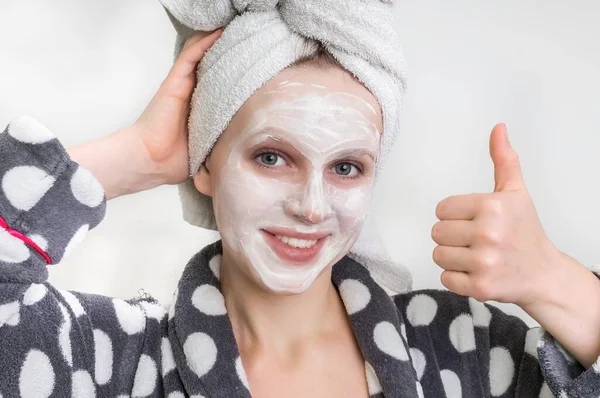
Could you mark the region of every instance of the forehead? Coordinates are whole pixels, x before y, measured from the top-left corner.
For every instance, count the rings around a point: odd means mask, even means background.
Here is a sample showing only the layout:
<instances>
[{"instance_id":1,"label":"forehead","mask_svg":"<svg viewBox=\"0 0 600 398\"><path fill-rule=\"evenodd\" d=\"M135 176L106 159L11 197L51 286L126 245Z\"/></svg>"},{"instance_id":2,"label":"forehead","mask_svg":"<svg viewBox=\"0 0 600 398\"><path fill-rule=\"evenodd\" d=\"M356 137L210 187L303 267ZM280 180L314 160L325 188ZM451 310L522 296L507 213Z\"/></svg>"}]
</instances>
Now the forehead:
<instances>
[{"instance_id":1,"label":"forehead","mask_svg":"<svg viewBox=\"0 0 600 398\"><path fill-rule=\"evenodd\" d=\"M351 75L342 69L334 67L324 69L309 66L287 68L272 79L254 94L250 98L238 112L232 123L241 124L248 124L262 113L268 110L268 117L289 117L296 120L304 120L314 122L315 110L320 114L318 124L341 123L360 119L374 127L378 131L382 132L382 120L380 107L375 97Z\"/></svg>"}]
</instances>

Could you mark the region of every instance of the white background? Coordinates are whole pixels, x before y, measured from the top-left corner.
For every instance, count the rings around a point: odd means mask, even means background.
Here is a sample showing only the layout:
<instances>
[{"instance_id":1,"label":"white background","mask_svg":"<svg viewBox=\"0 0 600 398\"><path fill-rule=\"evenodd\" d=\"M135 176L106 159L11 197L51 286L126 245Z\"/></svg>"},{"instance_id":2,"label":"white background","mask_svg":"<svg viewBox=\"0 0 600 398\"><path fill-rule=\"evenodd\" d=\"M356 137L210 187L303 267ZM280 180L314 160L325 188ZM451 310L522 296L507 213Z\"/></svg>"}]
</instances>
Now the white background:
<instances>
[{"instance_id":1,"label":"white background","mask_svg":"<svg viewBox=\"0 0 600 398\"><path fill-rule=\"evenodd\" d=\"M440 269L430 260L434 244L430 237L436 203L448 195L493 190L492 165L488 155L489 130L497 122L506 121L513 144L520 154L526 181L548 235L560 249L587 264L600 263L600 221L598 180L600 137L600 23L600 1L508 1L489 3L463 0L439 1L397 1L396 18L409 67L409 91L405 102L402 133L376 190L374 212L389 252L412 269L416 288L439 287ZM107 135L135 120L171 67L174 30L157 0L56 0L0 1L0 126L20 115L31 115L47 126L69 147ZM59 287L126 298L138 295L140 287L167 304L186 261L215 235L185 224L181 219L176 187L164 187L109 202L107 217L73 256L51 270L51 281Z\"/></svg>"}]
</instances>

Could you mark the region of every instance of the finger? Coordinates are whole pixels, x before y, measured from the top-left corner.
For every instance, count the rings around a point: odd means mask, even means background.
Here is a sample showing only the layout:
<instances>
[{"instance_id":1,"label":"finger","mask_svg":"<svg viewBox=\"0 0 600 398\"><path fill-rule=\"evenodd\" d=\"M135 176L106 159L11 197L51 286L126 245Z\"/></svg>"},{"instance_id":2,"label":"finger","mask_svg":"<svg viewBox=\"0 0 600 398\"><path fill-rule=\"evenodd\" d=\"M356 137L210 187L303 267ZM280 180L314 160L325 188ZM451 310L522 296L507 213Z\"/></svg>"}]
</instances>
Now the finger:
<instances>
[{"instance_id":1,"label":"finger","mask_svg":"<svg viewBox=\"0 0 600 398\"><path fill-rule=\"evenodd\" d=\"M170 73L176 77L186 77L195 72L198 63L203 57L206 52L222 34L222 30L220 29L207 36L202 37L201 33L190 38L191 42L187 47L185 45Z\"/></svg>"},{"instance_id":2,"label":"finger","mask_svg":"<svg viewBox=\"0 0 600 398\"><path fill-rule=\"evenodd\" d=\"M490 155L494 164L494 173L495 185L494 192L505 191L513 191L526 189L525 184L523 180L520 162L517 154L512 147L508 139L507 127L503 124L499 124L494 127L490 136Z\"/></svg>"},{"instance_id":3,"label":"finger","mask_svg":"<svg viewBox=\"0 0 600 398\"><path fill-rule=\"evenodd\" d=\"M210 36L213 32L197 31L188 38L185 42L182 48L182 52L188 48L201 40L206 37Z\"/></svg>"},{"instance_id":4,"label":"finger","mask_svg":"<svg viewBox=\"0 0 600 398\"><path fill-rule=\"evenodd\" d=\"M441 275L440 280L443 285L449 290L456 294L463 296L471 296L471 276L464 272L450 271L444 271Z\"/></svg>"},{"instance_id":5,"label":"finger","mask_svg":"<svg viewBox=\"0 0 600 398\"><path fill-rule=\"evenodd\" d=\"M457 220L445 220L437 222L433 227L431 234L433 240L440 245L458 247L465 247L471 245L472 239L473 221Z\"/></svg>"},{"instance_id":6,"label":"finger","mask_svg":"<svg viewBox=\"0 0 600 398\"><path fill-rule=\"evenodd\" d=\"M467 194L465 195L457 195L448 197L439 202L436 208L436 215L439 220L472 220L475 216L477 212L479 202L484 194Z\"/></svg>"},{"instance_id":7,"label":"finger","mask_svg":"<svg viewBox=\"0 0 600 398\"><path fill-rule=\"evenodd\" d=\"M466 272L470 272L474 269L473 252L470 248L462 247L455 247L439 245L434 248L433 255L433 260L437 265L446 270Z\"/></svg>"}]
</instances>

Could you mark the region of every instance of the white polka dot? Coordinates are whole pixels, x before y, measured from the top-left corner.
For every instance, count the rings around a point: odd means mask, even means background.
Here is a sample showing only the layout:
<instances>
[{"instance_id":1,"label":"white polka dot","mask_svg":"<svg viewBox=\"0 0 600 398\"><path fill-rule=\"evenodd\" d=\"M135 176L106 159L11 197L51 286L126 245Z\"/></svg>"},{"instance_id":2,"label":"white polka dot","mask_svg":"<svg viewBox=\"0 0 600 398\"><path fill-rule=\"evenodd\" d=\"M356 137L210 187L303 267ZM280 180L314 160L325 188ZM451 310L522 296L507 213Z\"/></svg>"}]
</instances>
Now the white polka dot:
<instances>
[{"instance_id":1,"label":"white polka dot","mask_svg":"<svg viewBox=\"0 0 600 398\"><path fill-rule=\"evenodd\" d=\"M417 379L420 380L423 376L426 365L426 360L425 356L422 351L416 348L410 348L410 354L412 359L412 363L417 375Z\"/></svg>"},{"instance_id":2,"label":"white polka dot","mask_svg":"<svg viewBox=\"0 0 600 398\"><path fill-rule=\"evenodd\" d=\"M600 358L599 358L593 363L592 367L593 369L596 373L600 373Z\"/></svg>"},{"instance_id":3,"label":"white polka dot","mask_svg":"<svg viewBox=\"0 0 600 398\"><path fill-rule=\"evenodd\" d=\"M131 396L127 395L122 394L122 395L117 396L117 398L131 398L129 397Z\"/></svg>"},{"instance_id":4,"label":"white polka dot","mask_svg":"<svg viewBox=\"0 0 600 398\"><path fill-rule=\"evenodd\" d=\"M135 377L132 392L132 396L137 397L145 397L150 395L154 392L156 385L158 375L156 365L153 359L147 355L143 354L140 358Z\"/></svg>"},{"instance_id":5,"label":"white polka dot","mask_svg":"<svg viewBox=\"0 0 600 398\"><path fill-rule=\"evenodd\" d=\"M471 315L461 314L452 321L449 328L449 337L452 344L458 352L463 353L474 350L476 348L473 323Z\"/></svg>"},{"instance_id":6,"label":"white polka dot","mask_svg":"<svg viewBox=\"0 0 600 398\"><path fill-rule=\"evenodd\" d=\"M145 319L143 311L138 307L119 299L113 299L113 303L118 321L123 331L130 335L134 335L144 330L145 324Z\"/></svg>"},{"instance_id":7,"label":"white polka dot","mask_svg":"<svg viewBox=\"0 0 600 398\"><path fill-rule=\"evenodd\" d=\"M38 144L46 142L53 139L54 135L44 126L36 120L28 116L24 116L16 119L9 124L8 129L8 134L10 135L18 141L30 144Z\"/></svg>"},{"instance_id":8,"label":"white polka dot","mask_svg":"<svg viewBox=\"0 0 600 398\"><path fill-rule=\"evenodd\" d=\"M70 315L68 311L64 305L62 303L58 302L58 305L61 312L64 323L68 323L70 326L71 320Z\"/></svg>"},{"instance_id":9,"label":"white polka dot","mask_svg":"<svg viewBox=\"0 0 600 398\"><path fill-rule=\"evenodd\" d=\"M71 368L73 366L72 353L72 349L70 336L71 326L70 320L68 321L65 320L61 326L59 331L58 338L59 346L64 359Z\"/></svg>"},{"instance_id":10,"label":"white polka dot","mask_svg":"<svg viewBox=\"0 0 600 398\"><path fill-rule=\"evenodd\" d=\"M96 392L94 384L92 378L88 372L83 370L79 370L73 374L72 385L72 396L79 398L96 398Z\"/></svg>"},{"instance_id":11,"label":"white polka dot","mask_svg":"<svg viewBox=\"0 0 600 398\"><path fill-rule=\"evenodd\" d=\"M174 315L175 315L175 311L178 298L178 289L176 289L173 295L173 301L170 306L169 309L168 314L168 318L169 320L173 319Z\"/></svg>"},{"instance_id":12,"label":"white polka dot","mask_svg":"<svg viewBox=\"0 0 600 398\"><path fill-rule=\"evenodd\" d=\"M89 225L86 224L79 228L77 232L73 236L65 248L64 253L62 259L67 258L74 250L78 246L82 243L86 236L89 230Z\"/></svg>"},{"instance_id":13,"label":"white polka dot","mask_svg":"<svg viewBox=\"0 0 600 398\"><path fill-rule=\"evenodd\" d=\"M546 382L545 381L542 385L539 396L539 398L555 398L555 397L551 390Z\"/></svg>"},{"instance_id":14,"label":"white polka dot","mask_svg":"<svg viewBox=\"0 0 600 398\"><path fill-rule=\"evenodd\" d=\"M512 383L515 370L514 362L507 348L501 347L495 347L490 350L490 366L489 375L491 396L499 396L504 394L508 389Z\"/></svg>"},{"instance_id":15,"label":"white polka dot","mask_svg":"<svg viewBox=\"0 0 600 398\"><path fill-rule=\"evenodd\" d=\"M446 395L447 398L462 398L462 389L459 377L452 371L447 369L443 369L440 373Z\"/></svg>"},{"instance_id":16,"label":"white polka dot","mask_svg":"<svg viewBox=\"0 0 600 398\"><path fill-rule=\"evenodd\" d=\"M183 348L185 356L188 362L188 366L193 370L198 377L201 377L210 371L216 362L217 356L217 348L212 338L205 333L197 332L190 335L185 342Z\"/></svg>"},{"instance_id":17,"label":"white polka dot","mask_svg":"<svg viewBox=\"0 0 600 398\"><path fill-rule=\"evenodd\" d=\"M23 300L23 304L26 306L34 305L45 297L47 290L46 286L42 284L31 284L24 294Z\"/></svg>"},{"instance_id":18,"label":"white polka dot","mask_svg":"<svg viewBox=\"0 0 600 398\"><path fill-rule=\"evenodd\" d=\"M59 291L64 298L70 308L73 312L76 318L77 318L85 314L85 311L83 307L79 301L71 292L64 290L59 290Z\"/></svg>"},{"instance_id":19,"label":"white polka dot","mask_svg":"<svg viewBox=\"0 0 600 398\"><path fill-rule=\"evenodd\" d=\"M381 393L382 392L382 388L379 380L373 368L370 363L366 362L365 361L366 382L367 380L368 392L370 396Z\"/></svg>"},{"instance_id":20,"label":"white polka dot","mask_svg":"<svg viewBox=\"0 0 600 398\"><path fill-rule=\"evenodd\" d=\"M155 319L159 321L163 319L166 314L165 309L160 305L156 303L144 301L138 302L144 311L147 317Z\"/></svg>"},{"instance_id":21,"label":"white polka dot","mask_svg":"<svg viewBox=\"0 0 600 398\"><path fill-rule=\"evenodd\" d=\"M19 302L15 301L7 304L0 305L0 327L4 325L17 326L20 320L20 307Z\"/></svg>"},{"instance_id":22,"label":"white polka dot","mask_svg":"<svg viewBox=\"0 0 600 398\"><path fill-rule=\"evenodd\" d=\"M408 320L412 326L427 326L432 322L436 315L438 306L435 300L430 296L423 294L418 294L411 299L406 310Z\"/></svg>"},{"instance_id":23,"label":"white polka dot","mask_svg":"<svg viewBox=\"0 0 600 398\"><path fill-rule=\"evenodd\" d=\"M110 337L103 331L95 328L93 332L94 336L95 358L95 379L97 384L104 385L108 383L112 379L113 357L113 346Z\"/></svg>"},{"instance_id":24,"label":"white polka dot","mask_svg":"<svg viewBox=\"0 0 600 398\"><path fill-rule=\"evenodd\" d=\"M544 346L546 341L545 340L546 338L542 332L542 335L540 339L537 344L537 348L538 350Z\"/></svg>"},{"instance_id":25,"label":"white polka dot","mask_svg":"<svg viewBox=\"0 0 600 398\"><path fill-rule=\"evenodd\" d=\"M163 377L171 371L171 370L175 369L175 363L173 354L170 342L167 337L163 337L161 342L162 372Z\"/></svg>"},{"instance_id":26,"label":"white polka dot","mask_svg":"<svg viewBox=\"0 0 600 398\"><path fill-rule=\"evenodd\" d=\"M50 360L47 355L40 351L35 349L28 352L21 369L19 380L19 387L21 398L48 398L52 393L54 388L55 376Z\"/></svg>"},{"instance_id":27,"label":"white polka dot","mask_svg":"<svg viewBox=\"0 0 600 398\"><path fill-rule=\"evenodd\" d=\"M383 352L399 360L405 361L409 359L407 351L401 338L394 326L390 323L385 321L379 323L374 330L374 340L378 348Z\"/></svg>"},{"instance_id":28,"label":"white polka dot","mask_svg":"<svg viewBox=\"0 0 600 398\"><path fill-rule=\"evenodd\" d=\"M63 321L59 329L58 338L59 347L63 356L63 357L69 366L72 367L73 364L72 359L72 350L70 337L71 325L71 317L67 309L63 304L59 302L58 305L62 315Z\"/></svg>"},{"instance_id":29,"label":"white polka dot","mask_svg":"<svg viewBox=\"0 0 600 398\"><path fill-rule=\"evenodd\" d=\"M194 395L189 398L206 398L202 395Z\"/></svg>"},{"instance_id":30,"label":"white polka dot","mask_svg":"<svg viewBox=\"0 0 600 398\"><path fill-rule=\"evenodd\" d=\"M408 342L406 330L406 325L403 323L401 326L401 335L404 339L407 343Z\"/></svg>"},{"instance_id":31,"label":"white polka dot","mask_svg":"<svg viewBox=\"0 0 600 398\"><path fill-rule=\"evenodd\" d=\"M367 307L371 299L371 295L367 287L359 281L351 279L343 280L339 285L339 292L345 306L347 313L350 315L357 313Z\"/></svg>"},{"instance_id":32,"label":"white polka dot","mask_svg":"<svg viewBox=\"0 0 600 398\"><path fill-rule=\"evenodd\" d=\"M216 316L221 315L225 315L227 312L223 295L218 289L211 285L205 284L197 288L196 288L192 296L192 305L200 311L208 315Z\"/></svg>"},{"instance_id":33,"label":"white polka dot","mask_svg":"<svg viewBox=\"0 0 600 398\"><path fill-rule=\"evenodd\" d=\"M565 392L564 390L559 393L559 398L571 398L566 392L566 390Z\"/></svg>"},{"instance_id":34,"label":"white polka dot","mask_svg":"<svg viewBox=\"0 0 600 398\"><path fill-rule=\"evenodd\" d=\"M416 382L416 386L418 397L419 398L424 398L424 394L422 386L420 382L418 381Z\"/></svg>"},{"instance_id":35,"label":"white polka dot","mask_svg":"<svg viewBox=\"0 0 600 398\"><path fill-rule=\"evenodd\" d=\"M104 198L104 192L103 188L96 178L86 169L80 166L73 175L70 184L71 189L74 196L77 200L86 206L93 208L96 207L102 203Z\"/></svg>"},{"instance_id":36,"label":"white polka dot","mask_svg":"<svg viewBox=\"0 0 600 398\"><path fill-rule=\"evenodd\" d=\"M48 242L45 238L38 234L34 234L29 236L29 240L30 238L41 250L46 251L48 248Z\"/></svg>"},{"instance_id":37,"label":"white polka dot","mask_svg":"<svg viewBox=\"0 0 600 398\"><path fill-rule=\"evenodd\" d=\"M474 326L479 327L489 327L492 315L489 309L482 303L478 301L473 298L469 298L469 304L473 319Z\"/></svg>"},{"instance_id":38,"label":"white polka dot","mask_svg":"<svg viewBox=\"0 0 600 398\"><path fill-rule=\"evenodd\" d=\"M3 229L0 229L0 262L13 263L21 263L29 259L30 255L30 251L27 245L21 240L13 236Z\"/></svg>"},{"instance_id":39,"label":"white polka dot","mask_svg":"<svg viewBox=\"0 0 600 398\"><path fill-rule=\"evenodd\" d=\"M526 333L525 346L524 348L525 352L537 359L538 358L537 346L543 332L541 328L537 327L531 329Z\"/></svg>"},{"instance_id":40,"label":"white polka dot","mask_svg":"<svg viewBox=\"0 0 600 398\"><path fill-rule=\"evenodd\" d=\"M52 186L55 182L55 178L49 175L44 171L38 168L31 166L18 166L8 171L4 176L2 180L2 189L9 202L18 210L27 211L34 207Z\"/></svg>"},{"instance_id":41,"label":"white polka dot","mask_svg":"<svg viewBox=\"0 0 600 398\"><path fill-rule=\"evenodd\" d=\"M185 398L185 396L182 392L178 392L179 391L175 392L171 392L168 396L167 398Z\"/></svg>"},{"instance_id":42,"label":"white polka dot","mask_svg":"<svg viewBox=\"0 0 600 398\"><path fill-rule=\"evenodd\" d=\"M248 389L249 389L249 385L246 373L242 362L241 357L238 357L235 362L236 374L237 372L238 377L244 386Z\"/></svg>"},{"instance_id":43,"label":"white polka dot","mask_svg":"<svg viewBox=\"0 0 600 398\"><path fill-rule=\"evenodd\" d=\"M213 257L209 262L209 267L217 279L220 279L220 268L222 259L222 255L218 254Z\"/></svg>"}]
</instances>

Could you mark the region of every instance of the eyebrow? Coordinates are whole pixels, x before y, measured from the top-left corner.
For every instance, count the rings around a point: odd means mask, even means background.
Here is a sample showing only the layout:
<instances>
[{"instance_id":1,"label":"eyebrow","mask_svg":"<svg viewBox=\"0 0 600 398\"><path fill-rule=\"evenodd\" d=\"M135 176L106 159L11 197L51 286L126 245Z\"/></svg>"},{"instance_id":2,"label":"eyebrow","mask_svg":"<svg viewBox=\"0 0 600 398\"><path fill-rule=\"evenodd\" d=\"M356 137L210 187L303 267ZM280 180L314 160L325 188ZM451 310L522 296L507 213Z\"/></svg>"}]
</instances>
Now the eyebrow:
<instances>
[{"instance_id":1,"label":"eyebrow","mask_svg":"<svg viewBox=\"0 0 600 398\"><path fill-rule=\"evenodd\" d=\"M357 148L353 149L348 149L338 150L334 151L336 158L353 157L360 157L364 155L368 156L370 158L375 162L377 161L377 156L371 151L367 149L363 148ZM280 135L280 128L270 126L259 130L253 134L253 138L260 135L267 135L269 140L270 139L283 144L293 146L291 147L295 148L295 146L285 138Z\"/></svg>"},{"instance_id":2,"label":"eyebrow","mask_svg":"<svg viewBox=\"0 0 600 398\"><path fill-rule=\"evenodd\" d=\"M367 149L361 148L359 149L355 149L341 150L338 152L336 152L336 157L341 157L339 158L348 157L360 157L364 155L366 155L372 159L374 161L376 161L376 155L371 151Z\"/></svg>"}]
</instances>

